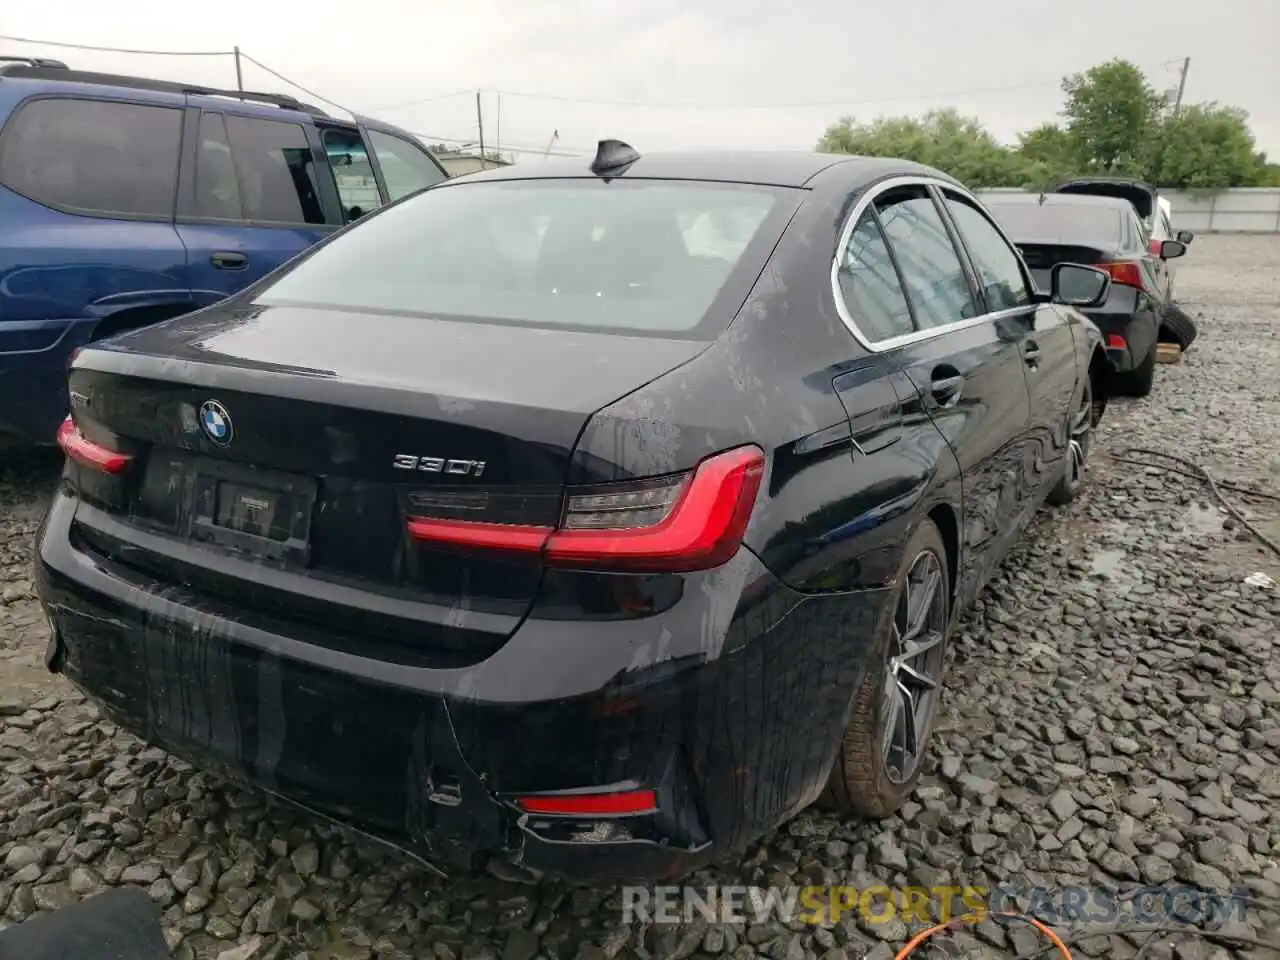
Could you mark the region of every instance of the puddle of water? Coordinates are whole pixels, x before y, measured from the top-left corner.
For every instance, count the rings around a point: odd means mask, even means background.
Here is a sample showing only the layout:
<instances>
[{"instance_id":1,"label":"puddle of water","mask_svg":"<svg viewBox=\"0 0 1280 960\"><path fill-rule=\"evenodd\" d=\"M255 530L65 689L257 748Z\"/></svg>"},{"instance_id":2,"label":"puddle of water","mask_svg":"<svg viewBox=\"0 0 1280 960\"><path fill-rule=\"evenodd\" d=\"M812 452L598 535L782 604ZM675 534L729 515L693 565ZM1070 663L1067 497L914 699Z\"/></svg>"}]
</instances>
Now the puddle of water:
<instances>
[{"instance_id":1,"label":"puddle of water","mask_svg":"<svg viewBox=\"0 0 1280 960\"><path fill-rule=\"evenodd\" d=\"M1128 556L1127 551L1117 550L1105 550L1095 554L1092 561L1091 573L1096 576L1111 578L1115 577L1120 571L1121 564Z\"/></svg>"},{"instance_id":2,"label":"puddle of water","mask_svg":"<svg viewBox=\"0 0 1280 960\"><path fill-rule=\"evenodd\" d=\"M1222 533L1224 518L1222 513L1217 507L1203 507L1198 504L1192 503L1183 518L1183 524L1186 531L1193 534L1210 535Z\"/></svg>"}]
</instances>

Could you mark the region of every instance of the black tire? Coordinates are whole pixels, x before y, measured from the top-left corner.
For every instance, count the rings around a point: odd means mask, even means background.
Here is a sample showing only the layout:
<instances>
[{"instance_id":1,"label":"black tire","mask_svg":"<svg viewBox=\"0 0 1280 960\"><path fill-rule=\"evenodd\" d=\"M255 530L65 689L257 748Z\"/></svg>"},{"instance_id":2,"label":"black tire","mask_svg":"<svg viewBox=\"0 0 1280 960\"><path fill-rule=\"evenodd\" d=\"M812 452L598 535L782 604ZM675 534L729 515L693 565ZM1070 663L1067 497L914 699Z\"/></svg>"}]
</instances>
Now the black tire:
<instances>
[{"instance_id":1,"label":"black tire","mask_svg":"<svg viewBox=\"0 0 1280 960\"><path fill-rule=\"evenodd\" d=\"M1193 319L1175 303L1170 303L1162 312L1159 338L1160 342L1170 342L1177 343L1184 352L1194 341L1198 333L1197 327Z\"/></svg>"},{"instance_id":2,"label":"black tire","mask_svg":"<svg viewBox=\"0 0 1280 960\"><path fill-rule=\"evenodd\" d=\"M1153 387L1156 367L1157 353L1157 344L1153 344L1147 356L1137 368L1131 371L1116 374L1114 381L1118 393L1134 397L1144 397L1150 394Z\"/></svg>"},{"instance_id":3,"label":"black tire","mask_svg":"<svg viewBox=\"0 0 1280 960\"><path fill-rule=\"evenodd\" d=\"M911 794L923 768L923 760L937 714L950 619L950 580L946 547L934 522L924 519L908 541L895 581L900 585L894 599L893 618L885 624L874 645L868 669L855 695L850 721L843 736L825 789L818 802L821 806L846 814L876 819L892 816ZM900 777L891 776L885 750L884 726L891 713L889 666L898 653L902 609L918 561L928 553L936 560L938 586L928 610L928 624L941 623L940 629L929 629L925 635L938 638L927 650L929 656L936 659L936 690L929 715L918 735L913 768Z\"/></svg>"},{"instance_id":4,"label":"black tire","mask_svg":"<svg viewBox=\"0 0 1280 960\"><path fill-rule=\"evenodd\" d=\"M1074 500L1083 486L1084 472L1091 446L1093 429L1100 414L1094 402L1091 378L1086 377L1082 390L1081 398L1073 408L1071 417L1068 423L1068 449L1063 475L1047 497L1047 503L1056 506L1063 506Z\"/></svg>"}]
</instances>

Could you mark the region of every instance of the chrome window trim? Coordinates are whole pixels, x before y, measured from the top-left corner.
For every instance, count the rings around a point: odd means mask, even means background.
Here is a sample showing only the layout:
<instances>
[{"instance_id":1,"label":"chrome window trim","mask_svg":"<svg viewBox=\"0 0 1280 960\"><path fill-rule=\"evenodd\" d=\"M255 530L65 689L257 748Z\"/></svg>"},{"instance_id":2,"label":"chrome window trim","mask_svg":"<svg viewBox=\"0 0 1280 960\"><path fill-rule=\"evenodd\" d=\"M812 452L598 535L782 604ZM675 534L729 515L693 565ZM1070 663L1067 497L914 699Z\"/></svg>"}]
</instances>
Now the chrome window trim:
<instances>
[{"instance_id":1,"label":"chrome window trim","mask_svg":"<svg viewBox=\"0 0 1280 960\"><path fill-rule=\"evenodd\" d=\"M830 271L830 285L838 316L857 341L868 351L880 353L1024 312L1037 306L1035 299L1036 287L1017 247L971 191L954 183L934 177L913 175L899 175L880 181L870 187L854 206L840 232ZM928 328L878 341L869 341L849 313L839 286L839 270L843 253L860 218L879 195L891 189L902 186L920 186L951 190L972 202L1010 247L1018 261L1028 293L1033 299L1024 306L999 310L936 327ZM962 269L967 251L956 251Z\"/></svg>"}]
</instances>

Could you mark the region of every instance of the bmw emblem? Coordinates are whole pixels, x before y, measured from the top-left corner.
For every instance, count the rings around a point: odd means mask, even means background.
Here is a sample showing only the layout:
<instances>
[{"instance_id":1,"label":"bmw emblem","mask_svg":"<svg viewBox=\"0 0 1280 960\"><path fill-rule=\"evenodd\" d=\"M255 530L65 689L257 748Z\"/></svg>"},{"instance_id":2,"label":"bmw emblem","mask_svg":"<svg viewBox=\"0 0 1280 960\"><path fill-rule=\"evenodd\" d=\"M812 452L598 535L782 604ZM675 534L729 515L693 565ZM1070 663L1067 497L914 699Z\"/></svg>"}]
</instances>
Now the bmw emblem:
<instances>
[{"instance_id":1,"label":"bmw emblem","mask_svg":"<svg viewBox=\"0 0 1280 960\"><path fill-rule=\"evenodd\" d=\"M214 443L220 446L227 446L233 438L233 425L229 413L223 405L214 400L207 400L200 406L200 424L206 436Z\"/></svg>"}]
</instances>

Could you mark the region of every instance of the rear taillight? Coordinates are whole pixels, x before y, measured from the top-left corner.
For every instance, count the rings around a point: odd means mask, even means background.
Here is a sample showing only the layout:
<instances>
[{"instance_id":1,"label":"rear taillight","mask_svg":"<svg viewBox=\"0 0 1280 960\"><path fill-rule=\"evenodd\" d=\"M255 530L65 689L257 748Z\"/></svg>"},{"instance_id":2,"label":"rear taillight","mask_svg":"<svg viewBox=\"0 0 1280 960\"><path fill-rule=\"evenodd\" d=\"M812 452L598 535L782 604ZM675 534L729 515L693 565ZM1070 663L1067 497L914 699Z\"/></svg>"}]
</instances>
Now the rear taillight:
<instances>
[{"instance_id":1,"label":"rear taillight","mask_svg":"<svg viewBox=\"0 0 1280 960\"><path fill-rule=\"evenodd\" d=\"M1149 241L1148 249L1150 254L1158 257L1162 255L1162 248L1163 241L1154 238Z\"/></svg>"},{"instance_id":2,"label":"rear taillight","mask_svg":"<svg viewBox=\"0 0 1280 960\"><path fill-rule=\"evenodd\" d=\"M629 572L687 572L715 567L729 560L740 546L758 492L765 465L764 453L755 447L742 447L703 460L693 472L655 479L607 485L569 493L557 528L415 517L408 519L408 533L416 540L466 548L542 553L549 566Z\"/></svg>"},{"instance_id":3,"label":"rear taillight","mask_svg":"<svg viewBox=\"0 0 1280 960\"><path fill-rule=\"evenodd\" d=\"M81 465L109 474L118 474L125 470L133 458L130 455L119 453L86 438L76 426L69 415L58 428L57 439L58 444L67 456Z\"/></svg>"},{"instance_id":4,"label":"rear taillight","mask_svg":"<svg viewBox=\"0 0 1280 960\"><path fill-rule=\"evenodd\" d=\"M1115 262L1099 264L1098 268L1104 270L1110 274L1114 283L1125 285L1141 289L1145 288L1141 267L1138 263L1130 261Z\"/></svg>"}]
</instances>

